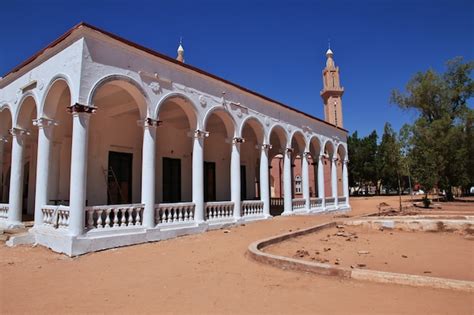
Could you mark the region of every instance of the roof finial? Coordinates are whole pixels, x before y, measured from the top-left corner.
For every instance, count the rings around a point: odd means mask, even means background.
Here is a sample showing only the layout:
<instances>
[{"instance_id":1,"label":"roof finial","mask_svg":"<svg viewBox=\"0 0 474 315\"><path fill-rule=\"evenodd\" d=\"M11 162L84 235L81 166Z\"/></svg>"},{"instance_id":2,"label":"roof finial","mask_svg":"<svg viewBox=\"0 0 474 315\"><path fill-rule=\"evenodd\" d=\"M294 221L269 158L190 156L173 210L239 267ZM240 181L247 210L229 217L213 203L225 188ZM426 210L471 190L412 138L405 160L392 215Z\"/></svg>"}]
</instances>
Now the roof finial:
<instances>
[{"instance_id":1,"label":"roof finial","mask_svg":"<svg viewBox=\"0 0 474 315\"><path fill-rule=\"evenodd\" d=\"M182 36L180 36L179 46L177 50L177 52L178 54L176 59L179 61L184 63L185 62L184 57L184 49L182 45Z\"/></svg>"},{"instance_id":2,"label":"roof finial","mask_svg":"<svg viewBox=\"0 0 474 315\"><path fill-rule=\"evenodd\" d=\"M333 56L333 51L332 53L331 47L330 38L328 38L328 49L326 53L326 55L328 58Z\"/></svg>"}]
</instances>

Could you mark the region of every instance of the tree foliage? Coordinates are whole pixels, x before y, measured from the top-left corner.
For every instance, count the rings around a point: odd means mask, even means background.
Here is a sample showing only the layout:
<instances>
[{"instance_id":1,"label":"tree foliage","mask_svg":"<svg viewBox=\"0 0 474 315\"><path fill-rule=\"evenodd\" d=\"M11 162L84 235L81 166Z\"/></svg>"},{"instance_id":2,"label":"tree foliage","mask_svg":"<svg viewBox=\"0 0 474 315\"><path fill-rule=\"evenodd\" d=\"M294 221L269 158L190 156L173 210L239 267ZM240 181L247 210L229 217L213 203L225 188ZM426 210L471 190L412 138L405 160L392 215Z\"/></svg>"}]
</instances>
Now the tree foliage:
<instances>
[{"instance_id":1,"label":"tree foliage","mask_svg":"<svg viewBox=\"0 0 474 315\"><path fill-rule=\"evenodd\" d=\"M470 76L474 66L474 62L463 62L462 58L456 58L447 62L446 73L440 74L431 69L425 72L418 72L409 80L404 93L397 90L392 92L391 101L403 109L413 109L418 113L418 117L412 126L405 127L406 141L405 145L409 168L416 180L427 190L437 187L446 190L449 194L453 186L467 185L474 182L472 167L473 163L473 110L469 108L468 101L474 94L474 83Z\"/></svg>"}]
</instances>

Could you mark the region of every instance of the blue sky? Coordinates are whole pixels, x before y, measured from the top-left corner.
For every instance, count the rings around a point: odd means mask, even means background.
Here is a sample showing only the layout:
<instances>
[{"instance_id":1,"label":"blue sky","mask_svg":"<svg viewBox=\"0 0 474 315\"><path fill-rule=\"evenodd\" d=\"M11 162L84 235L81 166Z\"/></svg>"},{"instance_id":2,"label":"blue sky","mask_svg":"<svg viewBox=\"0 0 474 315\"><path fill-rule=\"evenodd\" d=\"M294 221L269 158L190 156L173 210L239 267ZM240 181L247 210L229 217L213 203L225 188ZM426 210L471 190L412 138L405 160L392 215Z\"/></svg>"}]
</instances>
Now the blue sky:
<instances>
[{"instance_id":1,"label":"blue sky","mask_svg":"<svg viewBox=\"0 0 474 315\"><path fill-rule=\"evenodd\" d=\"M174 57L180 36L183 36L186 55L186 62L319 117L323 117L323 105L319 95L322 85L321 71L324 66L328 39L335 54L336 64L340 67L342 83L346 91L343 99L345 128L365 136L374 129L381 132L386 121L390 121L396 130L404 123L412 121L416 113L402 111L388 102L392 88L403 88L414 72L433 68L443 72L445 61L460 55L470 60L474 59L474 1L449 0L351 1L210 1L97 1L22 1L2 1L0 15L0 75L4 74L55 39L78 22L84 21L143 45Z\"/></svg>"}]
</instances>

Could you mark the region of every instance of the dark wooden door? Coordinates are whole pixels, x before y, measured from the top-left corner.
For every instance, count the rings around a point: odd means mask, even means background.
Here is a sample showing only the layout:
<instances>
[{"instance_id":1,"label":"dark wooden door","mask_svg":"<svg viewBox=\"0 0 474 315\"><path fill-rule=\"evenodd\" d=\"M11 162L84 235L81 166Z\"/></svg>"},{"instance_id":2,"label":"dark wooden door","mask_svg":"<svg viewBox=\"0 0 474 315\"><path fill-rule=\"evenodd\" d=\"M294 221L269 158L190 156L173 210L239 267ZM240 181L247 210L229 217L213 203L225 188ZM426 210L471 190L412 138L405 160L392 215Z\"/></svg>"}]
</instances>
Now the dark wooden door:
<instances>
[{"instance_id":1,"label":"dark wooden door","mask_svg":"<svg viewBox=\"0 0 474 315\"><path fill-rule=\"evenodd\" d=\"M241 182L240 186L241 192L241 200L246 200L247 198L247 192L246 173L246 167L245 165L241 165L240 168L240 174Z\"/></svg>"},{"instance_id":2,"label":"dark wooden door","mask_svg":"<svg viewBox=\"0 0 474 315\"><path fill-rule=\"evenodd\" d=\"M110 151L109 155L107 176L108 186L108 204L128 204L132 202L132 169L133 153L128 153L116 152Z\"/></svg>"},{"instance_id":3,"label":"dark wooden door","mask_svg":"<svg viewBox=\"0 0 474 315\"><path fill-rule=\"evenodd\" d=\"M205 202L210 201L216 201L216 169L215 162L204 162L204 200Z\"/></svg>"},{"instance_id":4,"label":"dark wooden door","mask_svg":"<svg viewBox=\"0 0 474 315\"><path fill-rule=\"evenodd\" d=\"M162 170L163 178L163 202L168 203L181 202L181 160L171 158L163 157L163 172Z\"/></svg>"}]
</instances>

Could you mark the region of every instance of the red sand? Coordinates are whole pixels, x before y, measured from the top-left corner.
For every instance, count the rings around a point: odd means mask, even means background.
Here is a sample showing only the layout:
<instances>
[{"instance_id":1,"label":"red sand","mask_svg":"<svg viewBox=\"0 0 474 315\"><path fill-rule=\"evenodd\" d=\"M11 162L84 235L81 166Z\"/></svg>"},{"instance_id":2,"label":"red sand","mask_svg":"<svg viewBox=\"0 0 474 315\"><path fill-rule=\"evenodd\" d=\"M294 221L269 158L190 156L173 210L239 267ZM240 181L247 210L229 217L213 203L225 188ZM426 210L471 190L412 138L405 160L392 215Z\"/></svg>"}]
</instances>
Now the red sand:
<instances>
[{"instance_id":1,"label":"red sand","mask_svg":"<svg viewBox=\"0 0 474 315\"><path fill-rule=\"evenodd\" d=\"M349 268L362 264L361 268L384 271L454 279L474 281L474 240L466 239L463 235L451 233L413 232L393 231L386 229L382 231L351 226L343 228L333 228L301 237L292 239L267 247L265 251L278 255L311 261L317 261Z\"/></svg>"},{"instance_id":2,"label":"red sand","mask_svg":"<svg viewBox=\"0 0 474 315\"><path fill-rule=\"evenodd\" d=\"M317 313L370 314L392 313L401 314L441 313L474 314L474 295L462 292L408 287L334 278L281 270L252 261L245 255L248 245L253 241L288 231L311 226L332 220L334 215L281 217L230 229L229 234L220 230L159 242L99 252L72 259L54 253L42 247L31 248L27 246L14 248L0 247L0 313L98 313L235 314L313 314ZM383 200L396 207L396 198L373 198L351 200L354 210L351 215L377 211L375 206Z\"/></svg>"}]
</instances>

